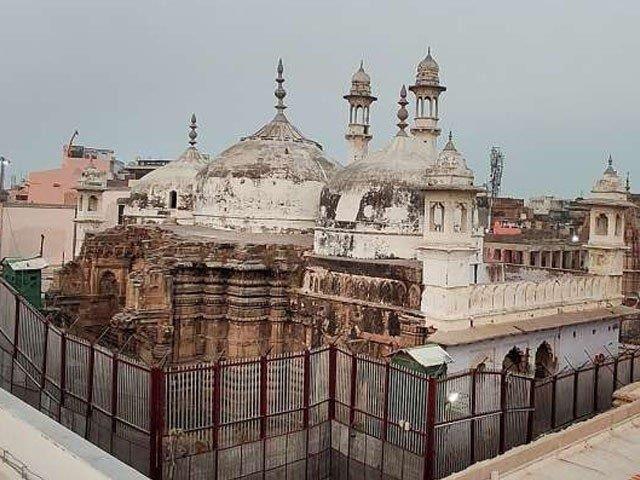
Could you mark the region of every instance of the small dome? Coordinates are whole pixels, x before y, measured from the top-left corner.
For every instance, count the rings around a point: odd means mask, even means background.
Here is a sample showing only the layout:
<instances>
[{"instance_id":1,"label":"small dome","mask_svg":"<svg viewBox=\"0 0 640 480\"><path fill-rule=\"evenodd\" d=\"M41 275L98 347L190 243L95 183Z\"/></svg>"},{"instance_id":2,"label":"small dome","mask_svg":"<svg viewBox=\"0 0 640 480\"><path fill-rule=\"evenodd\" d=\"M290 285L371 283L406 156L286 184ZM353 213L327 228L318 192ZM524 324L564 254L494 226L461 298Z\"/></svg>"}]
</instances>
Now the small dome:
<instances>
[{"instance_id":1,"label":"small dome","mask_svg":"<svg viewBox=\"0 0 640 480\"><path fill-rule=\"evenodd\" d=\"M454 146L451 132L447 143L439 155L436 163L427 169L428 185L437 187L466 188L473 187L474 177L473 171L468 168L465 160Z\"/></svg>"},{"instance_id":2,"label":"small dome","mask_svg":"<svg viewBox=\"0 0 640 480\"><path fill-rule=\"evenodd\" d=\"M595 184L592 192L597 195L602 194L626 195L626 189L622 179L614 168L612 158L613 157L609 156L607 167L602 176Z\"/></svg>"},{"instance_id":3,"label":"small dome","mask_svg":"<svg viewBox=\"0 0 640 480\"><path fill-rule=\"evenodd\" d=\"M416 85L439 85L439 66L431 54L430 47L427 56L419 63L417 68Z\"/></svg>"},{"instance_id":4,"label":"small dome","mask_svg":"<svg viewBox=\"0 0 640 480\"><path fill-rule=\"evenodd\" d=\"M143 211L154 211L156 215L169 209L176 209L184 212L191 211L193 204L194 191L193 187L197 173L209 162L209 156L200 153L196 146L196 120L194 115L191 119L189 138L189 147L176 159L163 166L152 171L141 178L132 188L132 193L129 200L130 214L144 217Z\"/></svg>"},{"instance_id":5,"label":"small dome","mask_svg":"<svg viewBox=\"0 0 640 480\"><path fill-rule=\"evenodd\" d=\"M198 171L207 164L208 156L201 154L196 147L188 147L179 157L163 166L152 171L141 178L131 190L138 191L151 188L155 186L188 185L193 182Z\"/></svg>"},{"instance_id":6,"label":"small dome","mask_svg":"<svg viewBox=\"0 0 640 480\"><path fill-rule=\"evenodd\" d=\"M352 82L350 90L350 95L360 95L371 96L371 80L369 75L365 72L362 61L357 71L353 74L351 83Z\"/></svg>"}]
</instances>

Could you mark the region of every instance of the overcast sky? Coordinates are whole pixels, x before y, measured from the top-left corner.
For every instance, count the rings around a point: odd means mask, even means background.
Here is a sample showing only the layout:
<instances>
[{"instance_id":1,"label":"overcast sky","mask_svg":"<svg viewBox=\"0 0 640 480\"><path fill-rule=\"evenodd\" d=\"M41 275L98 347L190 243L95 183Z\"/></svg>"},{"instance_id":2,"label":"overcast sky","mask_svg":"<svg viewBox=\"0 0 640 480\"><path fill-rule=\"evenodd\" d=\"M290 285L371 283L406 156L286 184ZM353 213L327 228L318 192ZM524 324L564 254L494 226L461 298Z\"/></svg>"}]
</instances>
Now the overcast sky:
<instances>
[{"instance_id":1,"label":"overcast sky","mask_svg":"<svg viewBox=\"0 0 640 480\"><path fill-rule=\"evenodd\" d=\"M588 190L602 170L609 151L621 172L631 171L633 190L640 191L640 121L640 2L636 0L436 1L287 0L254 1L200 0L0 0L0 154L12 158L14 172L57 166L62 148L76 128L81 132L77 143L114 148L120 160L129 161L137 155L175 158L186 146L190 112L198 114L200 148L215 154L258 128L273 116L275 66L280 55L285 63L288 116L306 135L322 143L329 157L344 162L347 104L342 98L362 57L379 100L372 109L373 148L380 148L394 134L399 86L413 83L416 67L430 44L447 88L440 105L442 131L453 129L457 145L475 171L478 184L487 179L489 147L498 144L507 153L503 193L516 195L555 194L569 197Z\"/></svg>"}]
</instances>

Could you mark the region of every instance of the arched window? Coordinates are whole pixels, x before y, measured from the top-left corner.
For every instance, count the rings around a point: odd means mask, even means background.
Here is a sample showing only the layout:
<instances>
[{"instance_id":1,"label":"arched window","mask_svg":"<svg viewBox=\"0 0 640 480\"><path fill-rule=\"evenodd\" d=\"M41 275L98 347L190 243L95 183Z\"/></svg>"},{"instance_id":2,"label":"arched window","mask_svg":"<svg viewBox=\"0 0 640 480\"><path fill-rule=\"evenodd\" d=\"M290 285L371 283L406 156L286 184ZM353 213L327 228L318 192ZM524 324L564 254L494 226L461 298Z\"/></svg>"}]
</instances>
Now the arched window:
<instances>
[{"instance_id":1,"label":"arched window","mask_svg":"<svg viewBox=\"0 0 640 480\"><path fill-rule=\"evenodd\" d=\"M622 234L622 230L623 220L621 215L617 213L615 220L615 236L621 236Z\"/></svg>"},{"instance_id":2,"label":"arched window","mask_svg":"<svg viewBox=\"0 0 640 480\"><path fill-rule=\"evenodd\" d=\"M502 366L503 371L510 373L526 373L528 369L527 360L525 356L521 350L517 347L513 347L507 354L504 358Z\"/></svg>"},{"instance_id":3,"label":"arched window","mask_svg":"<svg viewBox=\"0 0 640 480\"><path fill-rule=\"evenodd\" d=\"M454 213L454 219L453 226L454 232L459 233L463 233L467 232L468 228L468 216L467 209L466 205L461 203L456 206Z\"/></svg>"},{"instance_id":4,"label":"arched window","mask_svg":"<svg viewBox=\"0 0 640 480\"><path fill-rule=\"evenodd\" d=\"M605 213L601 213L596 216L595 225L595 233L598 235L607 235L608 231L608 218Z\"/></svg>"},{"instance_id":5,"label":"arched window","mask_svg":"<svg viewBox=\"0 0 640 480\"><path fill-rule=\"evenodd\" d=\"M78 211L82 211L83 209L83 196L79 196L78 199L78 203L77 207Z\"/></svg>"},{"instance_id":6,"label":"arched window","mask_svg":"<svg viewBox=\"0 0 640 480\"><path fill-rule=\"evenodd\" d=\"M536 351L535 358L535 378L544 378L553 375L555 370L555 363L550 345L545 341L540 344Z\"/></svg>"},{"instance_id":7,"label":"arched window","mask_svg":"<svg viewBox=\"0 0 640 480\"><path fill-rule=\"evenodd\" d=\"M110 295L119 296L119 288L117 280L113 272L108 270L103 273L100 278L98 286L98 295Z\"/></svg>"},{"instance_id":8,"label":"arched window","mask_svg":"<svg viewBox=\"0 0 640 480\"><path fill-rule=\"evenodd\" d=\"M174 209L177 208L177 192L174 190L172 190L169 194L169 207L170 209Z\"/></svg>"},{"instance_id":9,"label":"arched window","mask_svg":"<svg viewBox=\"0 0 640 480\"><path fill-rule=\"evenodd\" d=\"M430 230L439 232L443 231L444 227L444 206L441 202L431 203L430 214Z\"/></svg>"},{"instance_id":10,"label":"arched window","mask_svg":"<svg viewBox=\"0 0 640 480\"><path fill-rule=\"evenodd\" d=\"M91 212L94 212L98 210L98 199L95 195L91 195L88 200L88 203L87 210Z\"/></svg>"}]
</instances>

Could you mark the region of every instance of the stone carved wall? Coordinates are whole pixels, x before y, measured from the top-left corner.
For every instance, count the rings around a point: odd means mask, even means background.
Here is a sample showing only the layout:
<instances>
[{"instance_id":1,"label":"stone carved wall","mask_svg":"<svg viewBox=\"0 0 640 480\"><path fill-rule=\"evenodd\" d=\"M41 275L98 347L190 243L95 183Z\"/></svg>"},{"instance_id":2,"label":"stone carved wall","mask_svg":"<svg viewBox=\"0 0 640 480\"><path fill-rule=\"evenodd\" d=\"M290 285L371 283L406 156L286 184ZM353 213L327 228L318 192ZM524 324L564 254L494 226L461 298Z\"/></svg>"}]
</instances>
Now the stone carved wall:
<instances>
[{"instance_id":1,"label":"stone carved wall","mask_svg":"<svg viewBox=\"0 0 640 480\"><path fill-rule=\"evenodd\" d=\"M94 338L109 325L103 339L119 348L126 346L129 351L149 361L167 360L174 362L216 359L220 357L241 357L303 349L309 345L307 327L298 321L290 305L289 290L300 283L303 264L302 255L308 247L295 244L248 244L177 234L163 228L129 226L115 228L89 237L79 258L61 271L49 299L49 305L67 306L81 317L76 327L83 329L82 335ZM91 307L116 297L119 307L113 310L105 307L100 312Z\"/></svg>"}]
</instances>

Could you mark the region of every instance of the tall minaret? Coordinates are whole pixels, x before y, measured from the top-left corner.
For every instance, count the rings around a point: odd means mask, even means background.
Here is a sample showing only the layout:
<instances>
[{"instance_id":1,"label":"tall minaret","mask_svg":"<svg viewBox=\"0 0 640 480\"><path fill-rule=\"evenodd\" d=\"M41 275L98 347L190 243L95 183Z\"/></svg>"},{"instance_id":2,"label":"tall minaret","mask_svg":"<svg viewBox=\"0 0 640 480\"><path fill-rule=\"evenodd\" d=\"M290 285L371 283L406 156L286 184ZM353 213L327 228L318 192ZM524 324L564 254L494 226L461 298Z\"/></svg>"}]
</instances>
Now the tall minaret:
<instances>
[{"instance_id":1,"label":"tall minaret","mask_svg":"<svg viewBox=\"0 0 640 480\"><path fill-rule=\"evenodd\" d=\"M359 68L353 75L349 94L342 97L349 102L349 122L345 136L350 148L349 157L349 164L360 159L367 155L368 149L368 144L372 137L369 130L370 107L377 98L371 95L371 83L369 75L364 70L362 61Z\"/></svg>"},{"instance_id":2,"label":"tall minaret","mask_svg":"<svg viewBox=\"0 0 640 480\"><path fill-rule=\"evenodd\" d=\"M410 132L416 137L427 143L432 150L434 158L437 156L437 138L441 131L438 126L439 104L439 95L446 90L446 86L440 85L439 78L439 66L432 56L429 48L427 57L420 62L417 68L416 83L408 88L416 95L416 108L415 123Z\"/></svg>"}]
</instances>

